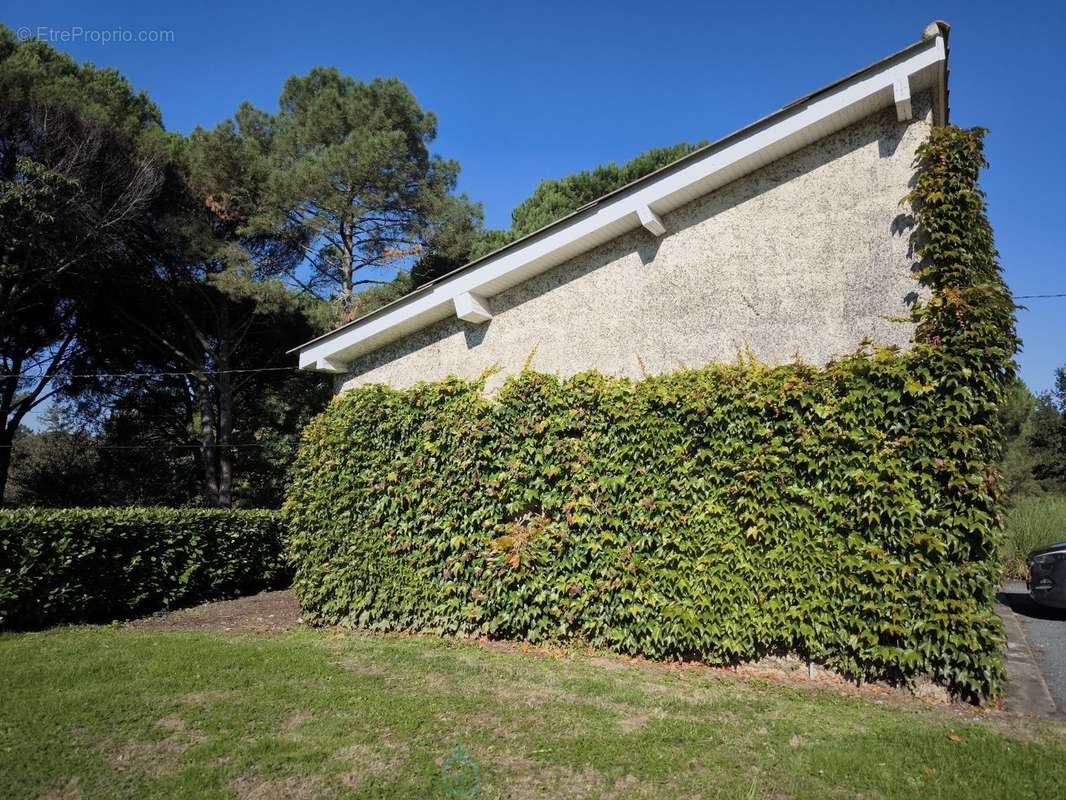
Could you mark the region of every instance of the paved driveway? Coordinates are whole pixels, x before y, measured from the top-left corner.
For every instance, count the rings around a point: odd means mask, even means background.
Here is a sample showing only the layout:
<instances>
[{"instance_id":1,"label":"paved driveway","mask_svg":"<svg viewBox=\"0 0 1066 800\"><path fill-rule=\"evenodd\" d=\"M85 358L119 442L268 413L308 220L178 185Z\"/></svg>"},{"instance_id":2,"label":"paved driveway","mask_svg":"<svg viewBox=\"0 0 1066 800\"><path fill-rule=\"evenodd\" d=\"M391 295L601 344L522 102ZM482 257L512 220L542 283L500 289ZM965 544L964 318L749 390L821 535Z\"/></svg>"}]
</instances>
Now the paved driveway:
<instances>
[{"instance_id":1,"label":"paved driveway","mask_svg":"<svg viewBox=\"0 0 1066 800\"><path fill-rule=\"evenodd\" d=\"M1010 608L1019 622L1040 673L1057 708L1057 717L1066 719L1066 610L1045 608L1032 602L1026 591L1024 582L1009 582L1002 587L999 600ZM1010 690L1008 686L1008 704L1010 699Z\"/></svg>"}]
</instances>

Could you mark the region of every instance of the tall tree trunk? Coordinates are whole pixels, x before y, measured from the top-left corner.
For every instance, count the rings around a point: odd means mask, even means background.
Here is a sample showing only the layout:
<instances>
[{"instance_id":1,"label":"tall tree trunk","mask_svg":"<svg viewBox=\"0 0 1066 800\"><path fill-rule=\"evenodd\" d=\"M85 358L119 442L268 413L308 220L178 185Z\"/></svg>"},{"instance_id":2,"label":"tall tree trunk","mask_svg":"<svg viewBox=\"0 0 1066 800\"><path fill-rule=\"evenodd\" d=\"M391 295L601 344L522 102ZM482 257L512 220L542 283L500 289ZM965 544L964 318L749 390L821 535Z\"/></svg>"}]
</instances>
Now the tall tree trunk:
<instances>
[{"instance_id":1,"label":"tall tree trunk","mask_svg":"<svg viewBox=\"0 0 1066 800\"><path fill-rule=\"evenodd\" d=\"M354 282L353 267L354 261L351 233L342 218L339 222L338 232L340 240L339 246L341 262L341 288L339 302L342 321L346 321L352 319L352 305L354 301Z\"/></svg>"},{"instance_id":2,"label":"tall tree trunk","mask_svg":"<svg viewBox=\"0 0 1066 800\"><path fill-rule=\"evenodd\" d=\"M228 308L224 304L222 313L224 337L219 348L220 352L218 363L219 371L216 384L218 393L219 415L219 484L218 505L223 508L231 508L232 502L233 468L234 450L232 446L233 420L233 381L229 371L231 363L229 350L230 344L228 338L230 333Z\"/></svg>"},{"instance_id":3,"label":"tall tree trunk","mask_svg":"<svg viewBox=\"0 0 1066 800\"><path fill-rule=\"evenodd\" d=\"M341 262L342 274L340 303L343 319L348 320L353 316L351 311L354 300L354 290L353 259L352 254L348 249L344 248L341 255Z\"/></svg>"},{"instance_id":4,"label":"tall tree trunk","mask_svg":"<svg viewBox=\"0 0 1066 800\"><path fill-rule=\"evenodd\" d=\"M12 456L12 448L15 433L18 427L18 422L12 425L13 404L15 393L17 389L17 374L21 367L21 360L15 362L12 374L0 378L0 505L6 505L6 487Z\"/></svg>"},{"instance_id":5,"label":"tall tree trunk","mask_svg":"<svg viewBox=\"0 0 1066 800\"><path fill-rule=\"evenodd\" d=\"M6 505L6 489L12 457L12 450L15 432L17 428L10 428L6 425L0 425L0 505Z\"/></svg>"},{"instance_id":6,"label":"tall tree trunk","mask_svg":"<svg viewBox=\"0 0 1066 800\"><path fill-rule=\"evenodd\" d=\"M232 507L232 499L234 449L232 445L233 416L232 399L232 388L228 377L220 387L219 441L218 456L219 463L218 506L224 508Z\"/></svg>"},{"instance_id":7,"label":"tall tree trunk","mask_svg":"<svg viewBox=\"0 0 1066 800\"><path fill-rule=\"evenodd\" d=\"M210 383L206 374L200 373L195 376L200 414L200 437L203 468L203 492L205 503L210 507L217 507L219 503L218 454L216 438L215 412Z\"/></svg>"}]
</instances>

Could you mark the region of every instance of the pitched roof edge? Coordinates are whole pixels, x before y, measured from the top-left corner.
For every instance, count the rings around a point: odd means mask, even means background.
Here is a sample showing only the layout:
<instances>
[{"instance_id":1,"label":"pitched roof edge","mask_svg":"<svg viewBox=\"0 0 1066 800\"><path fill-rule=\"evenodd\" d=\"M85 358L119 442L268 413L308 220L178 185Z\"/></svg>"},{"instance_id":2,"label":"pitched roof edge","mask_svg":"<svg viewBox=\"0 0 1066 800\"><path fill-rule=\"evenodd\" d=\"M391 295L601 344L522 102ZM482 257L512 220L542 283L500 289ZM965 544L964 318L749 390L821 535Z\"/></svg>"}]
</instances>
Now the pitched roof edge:
<instances>
[{"instance_id":1,"label":"pitched roof edge","mask_svg":"<svg viewBox=\"0 0 1066 800\"><path fill-rule=\"evenodd\" d=\"M431 294L440 287L479 268L501 259L570 226L577 224L593 215L596 210L672 176L728 147L801 113L810 105L844 90L865 78L879 73L920 53L939 50L938 57L932 62L939 72L933 86L935 94L934 123L946 124L948 117L947 92L947 38L950 27L946 22L936 21L926 27L921 40L794 101L774 112L593 201L543 227L429 282L392 302L292 349L289 353L300 352L300 367L333 372L342 372L344 367L329 355L317 354L311 359L304 358L305 352L346 332L356 330L421 298ZM646 222L643 213L640 222L656 233L655 223ZM388 341L380 341L377 345L362 351L369 352ZM646 205L644 209L657 220L657 215ZM461 294L481 299L469 290ZM351 350L353 345L349 344L337 350ZM374 332L375 339L385 331Z\"/></svg>"}]
</instances>

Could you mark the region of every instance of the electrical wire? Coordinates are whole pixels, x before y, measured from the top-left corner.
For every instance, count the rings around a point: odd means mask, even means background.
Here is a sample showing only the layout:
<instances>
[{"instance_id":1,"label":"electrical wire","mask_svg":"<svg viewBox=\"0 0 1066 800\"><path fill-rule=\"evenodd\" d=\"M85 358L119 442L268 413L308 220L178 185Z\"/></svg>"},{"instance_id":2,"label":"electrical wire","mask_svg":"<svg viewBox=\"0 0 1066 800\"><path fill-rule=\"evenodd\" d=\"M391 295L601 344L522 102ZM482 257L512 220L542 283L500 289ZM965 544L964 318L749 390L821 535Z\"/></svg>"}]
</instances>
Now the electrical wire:
<instances>
[{"instance_id":1,"label":"electrical wire","mask_svg":"<svg viewBox=\"0 0 1066 800\"><path fill-rule=\"evenodd\" d=\"M275 366L269 367L235 369L225 370L202 370L180 371L101 373L77 373L61 376L67 378L110 378L133 377L175 377L179 376L236 374L287 371L299 371L300 367L292 366ZM45 373L18 373L17 377L30 377L41 378L45 377ZM0 377L1 378L15 377L14 375L0 376Z\"/></svg>"},{"instance_id":2,"label":"electrical wire","mask_svg":"<svg viewBox=\"0 0 1066 800\"><path fill-rule=\"evenodd\" d=\"M77 373L61 376L68 379L80 379L97 378L101 379L135 377L176 377L200 375L243 374L253 373L301 371L298 366L270 366L268 367L232 369L224 370L157 371L102 373ZM1058 293L1023 295L1015 295L1013 299L1017 300L1066 298L1066 292ZM18 373L14 375L0 375L0 379L5 379L13 377L24 378L45 378L45 373Z\"/></svg>"},{"instance_id":3,"label":"electrical wire","mask_svg":"<svg viewBox=\"0 0 1066 800\"><path fill-rule=\"evenodd\" d=\"M178 449L193 449L197 450L206 449L202 444L162 444L140 445L95 445L91 441L82 443L96 450L137 450L146 449L155 450ZM243 444L217 444L210 446L214 449L224 449L267 447L269 443L245 443ZM0 449L10 449L16 445L0 445ZM278 437L281 438L290 439L295 437Z\"/></svg>"}]
</instances>

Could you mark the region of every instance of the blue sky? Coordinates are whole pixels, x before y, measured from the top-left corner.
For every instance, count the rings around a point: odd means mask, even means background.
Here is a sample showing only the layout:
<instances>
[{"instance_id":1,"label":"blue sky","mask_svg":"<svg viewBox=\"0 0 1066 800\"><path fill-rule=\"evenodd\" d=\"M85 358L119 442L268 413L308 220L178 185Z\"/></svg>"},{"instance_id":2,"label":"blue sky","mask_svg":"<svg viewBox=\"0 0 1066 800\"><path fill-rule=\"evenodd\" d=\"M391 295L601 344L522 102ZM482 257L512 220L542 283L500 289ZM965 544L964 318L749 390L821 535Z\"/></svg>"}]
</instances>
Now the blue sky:
<instances>
[{"instance_id":1,"label":"blue sky","mask_svg":"<svg viewBox=\"0 0 1066 800\"><path fill-rule=\"evenodd\" d=\"M1066 248L1066 150L1063 146L1066 4L1010 2L779 3L637 2L435 3L321 2L311 6L262 2L82 3L37 0L7 7L0 19L12 28L53 29L79 40L53 43L79 59L117 68L161 106L167 128L186 132L197 125L212 126L231 114L243 99L273 111L284 79L318 65L333 65L357 78L398 75L440 119L436 152L462 163L460 189L484 204L487 224L506 228L510 212L540 181L612 160L623 161L650 147L720 137L831 81L917 40L925 24L937 17L951 22L951 115L956 125L989 127L988 155L993 167L983 178L1006 276L1016 295L1066 292L1063 252ZM1037 392L1051 387L1053 368L1066 363L1066 298L1021 301L1030 307L1020 313L1022 376ZM77 30L172 31L172 41L153 43L87 41Z\"/></svg>"}]
</instances>

